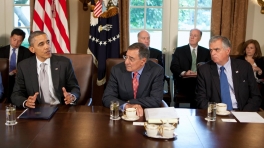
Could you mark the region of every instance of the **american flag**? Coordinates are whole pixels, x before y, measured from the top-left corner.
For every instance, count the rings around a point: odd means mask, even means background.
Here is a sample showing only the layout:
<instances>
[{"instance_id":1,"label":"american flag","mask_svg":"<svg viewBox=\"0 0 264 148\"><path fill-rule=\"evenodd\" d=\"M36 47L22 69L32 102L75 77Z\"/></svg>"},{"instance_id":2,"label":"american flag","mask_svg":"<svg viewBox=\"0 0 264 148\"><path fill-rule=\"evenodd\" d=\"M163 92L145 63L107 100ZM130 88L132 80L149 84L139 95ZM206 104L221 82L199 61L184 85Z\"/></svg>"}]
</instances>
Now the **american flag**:
<instances>
[{"instance_id":1,"label":"american flag","mask_svg":"<svg viewBox=\"0 0 264 148\"><path fill-rule=\"evenodd\" d=\"M67 0L35 0L35 5L33 15L33 25L32 30L35 31L39 30L43 31L47 34L50 39L51 43L51 49L53 53L70 53L69 30L68 32L67 8L66 1Z\"/></svg>"},{"instance_id":2,"label":"american flag","mask_svg":"<svg viewBox=\"0 0 264 148\"><path fill-rule=\"evenodd\" d=\"M102 13L102 0L98 0L96 3L94 10L94 15L95 17L99 17Z\"/></svg>"}]
</instances>

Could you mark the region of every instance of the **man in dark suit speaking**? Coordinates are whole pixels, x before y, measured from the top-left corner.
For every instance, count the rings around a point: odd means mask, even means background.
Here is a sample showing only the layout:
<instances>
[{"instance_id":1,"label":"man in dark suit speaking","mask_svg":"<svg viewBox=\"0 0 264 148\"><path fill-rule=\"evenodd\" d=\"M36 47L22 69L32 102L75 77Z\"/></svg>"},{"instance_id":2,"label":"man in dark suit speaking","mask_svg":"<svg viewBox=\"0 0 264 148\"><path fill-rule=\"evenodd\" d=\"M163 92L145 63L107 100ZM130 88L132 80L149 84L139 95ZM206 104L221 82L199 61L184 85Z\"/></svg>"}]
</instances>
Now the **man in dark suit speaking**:
<instances>
[{"instance_id":1,"label":"man in dark suit speaking","mask_svg":"<svg viewBox=\"0 0 264 148\"><path fill-rule=\"evenodd\" d=\"M16 73L17 69L16 68L18 63L21 61L34 55L33 53L29 51L29 49L21 45L25 37L25 32L22 30L18 28L16 28L11 32L10 41L10 45L5 46L0 48L0 58L5 58L9 59L10 63L9 64L9 75L8 96L7 94L8 102L11 100L9 100L11 96L13 89L15 81ZM7 89L6 87L5 89Z\"/></svg>"},{"instance_id":2,"label":"man in dark suit speaking","mask_svg":"<svg viewBox=\"0 0 264 148\"><path fill-rule=\"evenodd\" d=\"M196 108L195 97L196 78L188 78L188 76L195 76L197 75L196 71L197 67L197 64L201 62L206 62L210 60L210 54L209 50L203 47L198 45L198 43L201 39L202 35L201 31L197 29L192 29L190 32L189 40L189 44L184 46L178 47L176 49L173 55L173 57L171 63L170 69L173 74L174 81L176 88L176 92L173 93L181 93L185 95L190 102L190 107L192 108ZM178 107L176 103L174 107Z\"/></svg>"},{"instance_id":3,"label":"man in dark suit speaking","mask_svg":"<svg viewBox=\"0 0 264 148\"><path fill-rule=\"evenodd\" d=\"M19 107L23 107L34 108L36 103L57 104L70 104L74 103L79 99L80 93L80 89L70 60L66 57L53 55L50 48L50 41L45 33L41 31L36 31L31 33L28 40L29 40L30 47L29 48L32 53L35 53L36 56L31 57L22 61L18 64L16 81L11 98L12 102Z\"/></svg>"},{"instance_id":4,"label":"man in dark suit speaking","mask_svg":"<svg viewBox=\"0 0 264 148\"><path fill-rule=\"evenodd\" d=\"M230 42L226 37L218 36L214 36L209 40L210 52L212 61L209 62L201 66L198 70L197 84L196 93L196 98L199 109L200 108L206 109L208 105L208 102L215 102L219 103L222 102L226 104L229 111L235 109L243 111L257 111L261 103L261 96L252 70L252 66L247 62L242 60L229 58L229 55L231 50L231 46Z\"/></svg>"},{"instance_id":5,"label":"man in dark suit speaking","mask_svg":"<svg viewBox=\"0 0 264 148\"><path fill-rule=\"evenodd\" d=\"M138 36L138 42L141 43L145 44L149 50L150 51L150 55L149 58L154 58L158 60L159 66L160 64L163 68L164 66L163 58L162 56L162 52L160 50L153 48L150 47L150 37L149 33L145 30L143 30L139 32L137 36Z\"/></svg>"},{"instance_id":6,"label":"man in dark suit speaking","mask_svg":"<svg viewBox=\"0 0 264 148\"><path fill-rule=\"evenodd\" d=\"M113 99L119 101L120 107L121 110L132 107L137 109L137 115L142 117L143 113L143 108L148 108L159 107L161 103L163 96L163 84L164 72L163 68L159 65L149 60L149 50L144 44L140 43L134 43L128 47L126 54L125 62L119 64L114 66L111 70L111 74L102 98L103 103L105 107L110 107L110 103Z\"/></svg>"}]
</instances>

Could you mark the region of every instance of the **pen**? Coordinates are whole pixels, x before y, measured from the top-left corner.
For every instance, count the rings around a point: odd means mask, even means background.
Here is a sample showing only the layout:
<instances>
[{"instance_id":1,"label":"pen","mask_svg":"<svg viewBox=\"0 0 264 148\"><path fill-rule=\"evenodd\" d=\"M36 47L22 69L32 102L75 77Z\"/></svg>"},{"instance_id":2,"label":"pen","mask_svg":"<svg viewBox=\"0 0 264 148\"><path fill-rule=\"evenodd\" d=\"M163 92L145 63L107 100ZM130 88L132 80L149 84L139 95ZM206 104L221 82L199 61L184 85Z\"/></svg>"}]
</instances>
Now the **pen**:
<instances>
[{"instance_id":1,"label":"pen","mask_svg":"<svg viewBox=\"0 0 264 148\"><path fill-rule=\"evenodd\" d=\"M28 109L29 108L26 109L16 118L19 119L21 115L25 113Z\"/></svg>"}]
</instances>

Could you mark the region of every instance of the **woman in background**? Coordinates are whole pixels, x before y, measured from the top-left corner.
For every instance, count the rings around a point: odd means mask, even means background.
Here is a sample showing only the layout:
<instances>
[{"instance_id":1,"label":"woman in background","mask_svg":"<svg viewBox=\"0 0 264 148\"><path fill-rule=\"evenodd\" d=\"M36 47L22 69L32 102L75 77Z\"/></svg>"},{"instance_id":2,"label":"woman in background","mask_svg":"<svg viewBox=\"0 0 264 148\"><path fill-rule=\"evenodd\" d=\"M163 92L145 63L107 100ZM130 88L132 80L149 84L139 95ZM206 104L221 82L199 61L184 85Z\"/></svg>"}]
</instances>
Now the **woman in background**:
<instances>
[{"instance_id":1,"label":"woman in background","mask_svg":"<svg viewBox=\"0 0 264 148\"><path fill-rule=\"evenodd\" d=\"M242 55L239 59L245 60L251 64L254 72L255 77L258 81L258 79L263 79L264 77L263 71L264 69L264 59L262 58L262 54L259 43L257 40L249 39L251 40L247 40L243 45L243 47L240 54Z\"/></svg>"}]
</instances>

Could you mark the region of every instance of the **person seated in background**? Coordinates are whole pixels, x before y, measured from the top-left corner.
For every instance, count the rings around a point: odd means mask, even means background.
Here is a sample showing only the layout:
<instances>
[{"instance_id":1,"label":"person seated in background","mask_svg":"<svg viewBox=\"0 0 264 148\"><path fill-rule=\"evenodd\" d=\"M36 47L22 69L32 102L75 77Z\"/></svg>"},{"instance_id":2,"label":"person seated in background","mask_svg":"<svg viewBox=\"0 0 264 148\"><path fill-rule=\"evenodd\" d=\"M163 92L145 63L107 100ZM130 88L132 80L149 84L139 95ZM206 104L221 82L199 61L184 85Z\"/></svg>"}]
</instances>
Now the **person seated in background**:
<instances>
[{"instance_id":1,"label":"person seated in background","mask_svg":"<svg viewBox=\"0 0 264 148\"><path fill-rule=\"evenodd\" d=\"M2 77L0 72L0 101L4 98L2 98L4 94L4 88L2 82Z\"/></svg>"},{"instance_id":2,"label":"person seated in background","mask_svg":"<svg viewBox=\"0 0 264 148\"><path fill-rule=\"evenodd\" d=\"M257 40L249 39L251 40L247 40L243 45L243 47L241 51L240 50L240 55L243 55L237 58L244 60L245 60L251 64L252 66L253 72L254 70L254 75L256 79L262 79L264 78L264 74L262 70L264 70L264 61L262 57L262 54L260 46L258 41Z\"/></svg>"},{"instance_id":3,"label":"person seated in background","mask_svg":"<svg viewBox=\"0 0 264 148\"><path fill-rule=\"evenodd\" d=\"M188 98L186 99L191 100L190 107L192 108L196 108L195 97L196 78L183 78L189 75L196 75L197 64L201 62L206 62L210 60L210 53L208 49L198 45L198 43L201 39L202 35L201 31L197 29L192 29L190 32L189 40L189 44L184 46L178 47L176 49L173 55L172 61L171 62L170 69L173 74L174 82L178 91L174 93L181 93L183 94Z\"/></svg>"},{"instance_id":4,"label":"person seated in background","mask_svg":"<svg viewBox=\"0 0 264 148\"><path fill-rule=\"evenodd\" d=\"M9 64L9 78L8 93L7 97L9 102L11 100L9 100L11 96L15 82L15 79L17 70L16 68L18 63L21 61L34 55L33 53L29 51L29 49L21 45L26 35L24 31L18 28L16 28L11 32L10 41L10 45L4 46L0 48L0 58L5 58L9 59L10 63Z\"/></svg>"},{"instance_id":5,"label":"person seated in background","mask_svg":"<svg viewBox=\"0 0 264 148\"><path fill-rule=\"evenodd\" d=\"M150 34L145 30L143 30L139 32L137 36L138 38L138 42L141 43L145 44L148 49L149 49L150 53L149 59L150 58L154 58L158 60L158 64L162 66L164 69L164 65L162 53L160 50L153 48L150 47Z\"/></svg>"},{"instance_id":6,"label":"person seated in background","mask_svg":"<svg viewBox=\"0 0 264 148\"><path fill-rule=\"evenodd\" d=\"M238 59L234 59L229 56L231 49L231 44L229 40L225 37L221 36L214 36L209 40L210 52L212 61L206 63L200 66L198 70L197 82L196 93L196 99L198 107L204 109L208 108L208 102L224 103L227 104L227 110L253 111L257 111L261 103L261 96L252 70L252 66L248 62Z\"/></svg>"},{"instance_id":7,"label":"person seated in background","mask_svg":"<svg viewBox=\"0 0 264 148\"><path fill-rule=\"evenodd\" d=\"M128 47L126 54L125 61L119 64L112 67L110 77L105 90L103 96L102 100L104 105L109 108L111 101L116 100L119 102L121 111L127 108L137 108L137 116L143 116L143 108L150 108L159 107L162 101L163 95L163 84L164 72L163 68L150 60L149 59L149 51L147 47L142 43L134 43Z\"/></svg>"},{"instance_id":8,"label":"person seated in background","mask_svg":"<svg viewBox=\"0 0 264 148\"><path fill-rule=\"evenodd\" d=\"M41 31L36 31L31 33L28 40L30 45L29 50L36 55L22 61L18 64L16 80L11 99L14 104L19 107L35 108L35 104L72 104L79 100L80 94L80 89L70 60L63 56L56 56L51 53L50 41L45 33Z\"/></svg>"}]
</instances>

